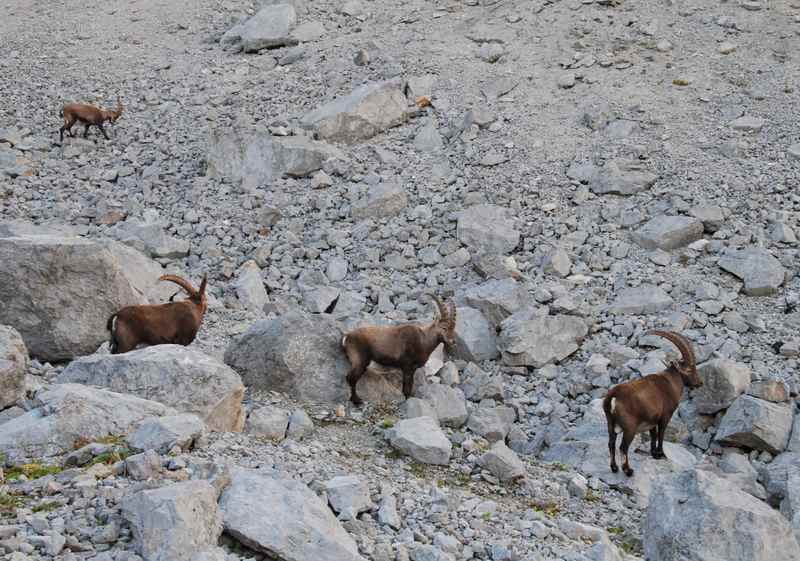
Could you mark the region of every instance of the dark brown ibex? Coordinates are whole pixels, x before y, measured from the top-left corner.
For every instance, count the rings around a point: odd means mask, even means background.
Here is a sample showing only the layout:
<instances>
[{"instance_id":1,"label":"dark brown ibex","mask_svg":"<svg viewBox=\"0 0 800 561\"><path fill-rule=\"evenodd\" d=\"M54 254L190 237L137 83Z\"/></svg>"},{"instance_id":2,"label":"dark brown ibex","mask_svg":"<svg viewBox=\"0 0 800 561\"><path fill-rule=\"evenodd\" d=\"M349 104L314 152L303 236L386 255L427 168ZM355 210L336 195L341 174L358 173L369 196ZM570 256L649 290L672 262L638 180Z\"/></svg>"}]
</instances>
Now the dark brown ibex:
<instances>
[{"instance_id":1,"label":"dark brown ibex","mask_svg":"<svg viewBox=\"0 0 800 561\"><path fill-rule=\"evenodd\" d=\"M200 327L207 308L207 301L205 293L208 277L204 275L199 289L195 290L193 286L183 278L173 275L163 275L158 279L176 283L188 293L189 297L185 300L156 305L146 305L128 306L111 315L107 323L107 328L110 332L110 354L124 353L134 349L140 344L152 345L169 344L189 345L193 342Z\"/></svg>"},{"instance_id":2,"label":"dark brown ibex","mask_svg":"<svg viewBox=\"0 0 800 561\"><path fill-rule=\"evenodd\" d=\"M431 354L441 342L447 347L451 347L455 344L454 333L457 313L451 301L449 310L438 297L430 295L438 309L438 315L431 323L422 325L409 323L398 325L361 327L346 334L342 340L342 346L351 364L351 369L347 377L351 390L351 400L353 404L360 405L362 401L357 394L356 385L372 360L383 366L400 368L403 373L403 394L407 398L412 395L415 371L426 363Z\"/></svg>"},{"instance_id":3,"label":"dark brown ibex","mask_svg":"<svg viewBox=\"0 0 800 561\"><path fill-rule=\"evenodd\" d=\"M633 476L634 470L629 466L628 449L636 434L646 431L650 431L650 444L652 457L657 459L666 458L663 449L664 434L668 424L681 399L684 385L694 389L703 385L697 371L695 356L690 342L680 334L671 331L653 330L646 334L661 336L673 343L681 353L681 361L670 361L669 366L662 372L617 385L609 390L603 402L603 407L608 424L609 442L609 450L611 458L610 468L615 474L618 470L615 453L618 426L623 434L620 450L623 456L623 472L628 476Z\"/></svg>"},{"instance_id":4,"label":"dark brown ibex","mask_svg":"<svg viewBox=\"0 0 800 561\"><path fill-rule=\"evenodd\" d=\"M63 142L63 137L65 129L73 138L72 128L76 122L80 122L85 125L84 138L88 136L89 128L93 125L99 128L106 140L109 140L103 125L106 121L113 123L117 122L123 111L123 106L118 96L116 110L110 110L102 109L86 104L75 103L65 104L60 112L65 122L60 129L60 141Z\"/></svg>"}]
</instances>

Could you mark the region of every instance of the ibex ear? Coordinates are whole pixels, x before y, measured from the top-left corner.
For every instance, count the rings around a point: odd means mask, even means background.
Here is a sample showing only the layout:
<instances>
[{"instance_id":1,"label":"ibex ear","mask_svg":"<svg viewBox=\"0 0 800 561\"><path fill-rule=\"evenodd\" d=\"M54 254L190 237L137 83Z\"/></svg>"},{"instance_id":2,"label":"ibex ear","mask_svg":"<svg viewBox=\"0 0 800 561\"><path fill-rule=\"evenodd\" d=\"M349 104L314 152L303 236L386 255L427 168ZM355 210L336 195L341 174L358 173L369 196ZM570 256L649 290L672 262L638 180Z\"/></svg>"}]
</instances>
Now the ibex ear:
<instances>
[{"instance_id":1,"label":"ibex ear","mask_svg":"<svg viewBox=\"0 0 800 561\"><path fill-rule=\"evenodd\" d=\"M198 293L200 296L204 296L207 284L207 274L204 274L202 281L198 290Z\"/></svg>"}]
</instances>

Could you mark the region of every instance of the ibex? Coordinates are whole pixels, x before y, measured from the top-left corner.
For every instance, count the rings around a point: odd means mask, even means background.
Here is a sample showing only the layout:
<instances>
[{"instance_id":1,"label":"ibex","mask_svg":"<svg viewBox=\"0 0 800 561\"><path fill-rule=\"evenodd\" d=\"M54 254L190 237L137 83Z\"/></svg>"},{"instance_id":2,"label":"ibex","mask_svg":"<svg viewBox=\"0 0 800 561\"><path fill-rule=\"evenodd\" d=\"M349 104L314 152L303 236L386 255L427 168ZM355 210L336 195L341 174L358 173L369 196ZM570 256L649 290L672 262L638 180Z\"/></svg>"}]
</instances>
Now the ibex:
<instances>
[{"instance_id":1,"label":"ibex","mask_svg":"<svg viewBox=\"0 0 800 561\"><path fill-rule=\"evenodd\" d=\"M608 424L609 442L609 450L611 458L610 468L615 474L618 470L615 452L618 426L623 435L620 450L623 456L623 472L628 476L633 476L634 470L629 466L628 449L636 434L649 430L651 454L656 459L666 458L663 449L664 434L668 424L681 399L684 385L694 389L703 385L697 371L695 356L690 342L680 334L669 331L653 330L646 334L661 336L673 343L681 353L681 361L670 361L669 366L662 372L617 385L609 390L603 402L603 407Z\"/></svg>"},{"instance_id":2,"label":"ibex","mask_svg":"<svg viewBox=\"0 0 800 561\"><path fill-rule=\"evenodd\" d=\"M124 353L134 349L140 344L152 345L169 344L189 345L193 342L200 327L207 307L207 301L205 293L207 282L207 275L203 277L199 290L195 290L193 286L183 278L173 275L163 275L158 279L176 283L188 293L189 297L185 300L156 305L146 305L128 306L111 315L107 323L107 328L110 332L110 354Z\"/></svg>"},{"instance_id":3,"label":"ibex","mask_svg":"<svg viewBox=\"0 0 800 561\"><path fill-rule=\"evenodd\" d=\"M356 392L356 385L372 360L383 366L400 368L403 373L403 393L406 398L411 398L415 371L426 363L430 355L441 342L447 347L451 347L455 344L454 333L456 321L456 309L451 301L449 310L438 297L430 295L438 309L438 315L433 322L423 325L407 323L402 325L361 327L346 334L341 343L351 365L351 369L347 377L351 390L351 402L358 407L363 403Z\"/></svg>"},{"instance_id":4,"label":"ibex","mask_svg":"<svg viewBox=\"0 0 800 561\"><path fill-rule=\"evenodd\" d=\"M64 123L60 129L60 141L63 142L63 137L65 129L73 138L72 128L77 121L85 124L84 139L88 136L89 128L93 125L99 128L106 140L109 140L102 123L108 122L115 123L121 115L123 110L123 106L118 96L116 110L110 110L102 109L86 104L72 103L64 105L61 112L64 120Z\"/></svg>"}]
</instances>

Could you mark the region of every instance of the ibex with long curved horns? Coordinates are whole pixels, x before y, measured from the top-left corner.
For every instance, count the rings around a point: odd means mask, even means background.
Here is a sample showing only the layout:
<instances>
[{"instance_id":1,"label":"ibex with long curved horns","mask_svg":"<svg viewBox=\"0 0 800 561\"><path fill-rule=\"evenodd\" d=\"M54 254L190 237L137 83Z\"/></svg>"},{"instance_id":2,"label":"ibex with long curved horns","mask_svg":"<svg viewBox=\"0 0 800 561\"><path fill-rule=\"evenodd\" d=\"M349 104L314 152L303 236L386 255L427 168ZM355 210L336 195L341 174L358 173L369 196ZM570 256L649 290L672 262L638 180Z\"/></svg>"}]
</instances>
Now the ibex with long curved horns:
<instances>
[{"instance_id":1,"label":"ibex with long curved horns","mask_svg":"<svg viewBox=\"0 0 800 561\"><path fill-rule=\"evenodd\" d=\"M146 305L128 306L111 315L107 323L107 328L110 332L110 354L124 353L134 349L140 344L152 345L165 344L177 344L186 346L192 343L200 327L207 308L206 290L207 276L203 277L200 288L196 290L187 280L174 275L163 275L158 279L172 282L182 287L190 296L185 300L156 305Z\"/></svg>"},{"instance_id":2,"label":"ibex with long curved horns","mask_svg":"<svg viewBox=\"0 0 800 561\"><path fill-rule=\"evenodd\" d=\"M119 97L117 99L117 108L114 110L101 109L87 104L73 103L65 104L60 112L65 122L60 129L60 141L63 142L63 137L65 129L73 138L72 128L76 122L80 122L85 125L84 138L88 136L89 128L93 125L99 128L106 140L109 140L103 125L106 122L116 123L123 111L123 106Z\"/></svg>"},{"instance_id":3,"label":"ibex with long curved horns","mask_svg":"<svg viewBox=\"0 0 800 561\"><path fill-rule=\"evenodd\" d=\"M360 405L362 401L357 394L356 385L372 360L383 366L400 368L403 373L403 394L407 398L412 395L415 371L426 363L431 354L441 342L448 348L455 344L454 335L456 320L456 310L452 301L449 308L436 296L430 295L438 309L438 315L431 323L422 325L411 323L387 326L371 326L355 329L344 336L341 344L351 364L351 370L347 377L351 390L351 401L356 405Z\"/></svg>"},{"instance_id":4,"label":"ibex with long curved horns","mask_svg":"<svg viewBox=\"0 0 800 561\"><path fill-rule=\"evenodd\" d=\"M615 448L618 427L623 434L620 450L623 456L623 472L628 476L632 476L634 472L629 464L628 449L636 434L646 431L650 432L651 456L657 459L666 458L663 449L664 434L668 424L681 399L684 385L694 389L703 385L696 368L696 359L690 342L680 334L670 331L654 330L647 333L665 338L674 344L681 353L681 361L670 361L669 366L662 372L617 385L609 390L603 402L603 407L608 424L609 448L611 459L610 468L613 473L618 471Z\"/></svg>"}]
</instances>

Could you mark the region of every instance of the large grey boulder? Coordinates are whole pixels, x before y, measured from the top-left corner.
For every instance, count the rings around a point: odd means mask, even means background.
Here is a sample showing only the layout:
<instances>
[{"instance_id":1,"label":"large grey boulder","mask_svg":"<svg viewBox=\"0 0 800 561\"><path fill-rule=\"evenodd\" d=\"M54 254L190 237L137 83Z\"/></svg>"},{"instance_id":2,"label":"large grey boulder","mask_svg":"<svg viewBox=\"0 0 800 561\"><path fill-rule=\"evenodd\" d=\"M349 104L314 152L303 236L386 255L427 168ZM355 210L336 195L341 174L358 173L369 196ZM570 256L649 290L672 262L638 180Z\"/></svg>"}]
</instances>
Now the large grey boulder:
<instances>
[{"instance_id":1,"label":"large grey boulder","mask_svg":"<svg viewBox=\"0 0 800 561\"><path fill-rule=\"evenodd\" d=\"M213 358L193 349L177 345L157 345L117 355L91 355L72 362L58 377L60 383L78 383L105 387L117 392L130 394L169 405L179 411L198 415L212 431L241 431L244 421L242 403L244 385L235 371Z\"/></svg>"},{"instance_id":2,"label":"large grey boulder","mask_svg":"<svg viewBox=\"0 0 800 561\"><path fill-rule=\"evenodd\" d=\"M197 554L217 545L222 531L222 517L217 504L217 493L209 482L201 480L183 482L156 489L143 490L124 497L122 501L122 515L129 523L133 534L135 551L146 561L189 561Z\"/></svg>"},{"instance_id":3,"label":"large grey boulder","mask_svg":"<svg viewBox=\"0 0 800 561\"><path fill-rule=\"evenodd\" d=\"M518 245L520 238L520 232L516 229L514 221L510 214L509 209L489 204L483 204L470 207L462 211L459 215L457 223L457 237L465 246L483 253L509 253Z\"/></svg>"},{"instance_id":4,"label":"large grey boulder","mask_svg":"<svg viewBox=\"0 0 800 561\"><path fill-rule=\"evenodd\" d=\"M131 448L139 450L152 450L164 455L176 447L183 451L189 451L203 435L206 429L205 425L199 417L190 413L185 414L149 418L144 420L126 439Z\"/></svg>"},{"instance_id":5,"label":"large grey boulder","mask_svg":"<svg viewBox=\"0 0 800 561\"><path fill-rule=\"evenodd\" d=\"M256 52L268 48L295 45L298 41L291 35L296 23L296 13L294 7L287 2L283 4L267 5L246 21L236 25L225 33L220 40L221 45L235 45L239 47L246 53Z\"/></svg>"},{"instance_id":6,"label":"large grey boulder","mask_svg":"<svg viewBox=\"0 0 800 561\"><path fill-rule=\"evenodd\" d=\"M690 217L661 215L653 218L632 234L633 240L640 246L647 249L654 249L671 250L686 246L702 237L704 229L703 224L699 219Z\"/></svg>"},{"instance_id":7,"label":"large grey boulder","mask_svg":"<svg viewBox=\"0 0 800 561\"><path fill-rule=\"evenodd\" d=\"M512 278L493 279L469 288L461 295L456 296L461 299L469 306L482 312L493 328L499 326L504 320L525 307L530 301L530 296L523 286Z\"/></svg>"},{"instance_id":8,"label":"large grey boulder","mask_svg":"<svg viewBox=\"0 0 800 561\"><path fill-rule=\"evenodd\" d=\"M208 176L223 179L242 184L245 189L252 189L262 185L271 185L273 181L283 176L302 177L321 169L324 162L331 158L344 159L342 152L331 145L302 136L284 137L274 137L267 130L245 126L213 128L209 134L206 160Z\"/></svg>"},{"instance_id":9,"label":"large grey boulder","mask_svg":"<svg viewBox=\"0 0 800 561\"><path fill-rule=\"evenodd\" d=\"M258 265L254 260L249 260L242 265L238 273L234 286L239 303L246 309L257 314L263 314L264 306L270 301L266 291L261 275L261 270Z\"/></svg>"},{"instance_id":10,"label":"large grey boulder","mask_svg":"<svg viewBox=\"0 0 800 561\"><path fill-rule=\"evenodd\" d=\"M356 476L338 476L331 479L325 483L325 490L330 504L334 511L350 519L355 518L358 514L372 509L373 505L371 500L368 486L365 480Z\"/></svg>"},{"instance_id":11,"label":"large grey boulder","mask_svg":"<svg viewBox=\"0 0 800 561\"><path fill-rule=\"evenodd\" d=\"M125 435L148 417L170 415L177 413L173 409L162 404L132 396L77 384L60 384L38 394L36 398L39 406L0 425L0 450L9 461L16 462L31 458L41 458L64 454L72 451L76 441L96 438L112 435Z\"/></svg>"},{"instance_id":12,"label":"large grey boulder","mask_svg":"<svg viewBox=\"0 0 800 561\"><path fill-rule=\"evenodd\" d=\"M255 435L278 441L282 440L285 438L289 424L290 415L286 410L268 405L254 409L248 416L246 423L246 432Z\"/></svg>"},{"instance_id":13,"label":"large grey boulder","mask_svg":"<svg viewBox=\"0 0 800 561\"><path fill-rule=\"evenodd\" d=\"M366 198L353 205L352 214L354 218L359 219L389 217L399 214L408 204L408 197L406 192L402 185L392 182L380 183L370 186L369 191Z\"/></svg>"},{"instance_id":14,"label":"large grey boulder","mask_svg":"<svg viewBox=\"0 0 800 561\"><path fill-rule=\"evenodd\" d=\"M800 548L793 534L790 524L776 511L763 502L739 490L710 472L698 470L688 470L662 479L657 483L648 508L643 526L643 544L646 558L650 561L729 561L733 560L764 561L800 559Z\"/></svg>"},{"instance_id":15,"label":"large grey boulder","mask_svg":"<svg viewBox=\"0 0 800 561\"><path fill-rule=\"evenodd\" d=\"M786 449L792 428L793 418L793 412L790 405L773 403L747 395L742 395L735 400L723 417L716 435L716 440L723 444L765 451L775 454Z\"/></svg>"},{"instance_id":16,"label":"large grey boulder","mask_svg":"<svg viewBox=\"0 0 800 561\"><path fill-rule=\"evenodd\" d=\"M487 320L481 312L473 308L467 307L458 307L456 319L455 336L456 343L454 351L454 357L469 361L479 362L496 358L498 354L495 329Z\"/></svg>"},{"instance_id":17,"label":"large grey boulder","mask_svg":"<svg viewBox=\"0 0 800 561\"><path fill-rule=\"evenodd\" d=\"M113 226L109 231L110 235L124 244L132 247L146 255L155 258L181 258L189 254L190 248L190 242L185 239L179 239L168 234L162 222L154 215L147 215L144 219L130 218Z\"/></svg>"},{"instance_id":18,"label":"large grey boulder","mask_svg":"<svg viewBox=\"0 0 800 561\"><path fill-rule=\"evenodd\" d=\"M670 308L674 303L673 299L661 288L653 285L642 285L637 287L623 289L618 295L614 302L609 306L608 311L613 314L626 315L644 315L659 312Z\"/></svg>"},{"instance_id":19,"label":"large grey boulder","mask_svg":"<svg viewBox=\"0 0 800 561\"><path fill-rule=\"evenodd\" d=\"M345 380L350 366L341 348L342 332L337 322L329 316L324 314L309 316L296 311L291 311L274 319L260 320L229 344L225 352L225 362L240 373L246 386L256 389L284 392L297 399L331 403L343 402L349 398L349 388Z\"/></svg>"},{"instance_id":20,"label":"large grey boulder","mask_svg":"<svg viewBox=\"0 0 800 561\"><path fill-rule=\"evenodd\" d=\"M457 428L463 426L468 417L466 406L466 400L462 390L440 384L428 384L418 389L417 396L430 403L440 424Z\"/></svg>"},{"instance_id":21,"label":"large grey boulder","mask_svg":"<svg viewBox=\"0 0 800 561\"><path fill-rule=\"evenodd\" d=\"M796 476L800 476L800 453L790 452L784 452L775 457L772 462L765 465L760 469L759 474L763 483L767 495L767 499L770 504L777 507L781 502L789 493L789 485L791 480Z\"/></svg>"},{"instance_id":22,"label":"large grey boulder","mask_svg":"<svg viewBox=\"0 0 800 561\"><path fill-rule=\"evenodd\" d=\"M498 342L498 347L502 354L502 363L513 366L531 366L539 368L548 364L561 361L577 351L582 341L588 333L588 327L582 319L574 316L561 315L549 316L531 316L522 315L509 317L502 324L502 329Z\"/></svg>"},{"instance_id":23,"label":"large grey boulder","mask_svg":"<svg viewBox=\"0 0 800 561\"><path fill-rule=\"evenodd\" d=\"M703 382L702 387L693 392L693 401L698 413L711 415L729 407L737 397L746 391L751 381L751 372L748 366L726 359L715 359L698 366L698 373Z\"/></svg>"},{"instance_id":24,"label":"large grey boulder","mask_svg":"<svg viewBox=\"0 0 800 561\"><path fill-rule=\"evenodd\" d=\"M124 255L112 250L120 244L108 243L103 244L75 237L27 236L0 238L0 303L0 323L14 327L22 336L32 357L47 361L61 361L92 353L109 337L105 326L110 315L126 305L147 303L147 297L136 289L128 276Z\"/></svg>"},{"instance_id":25,"label":"large grey boulder","mask_svg":"<svg viewBox=\"0 0 800 561\"><path fill-rule=\"evenodd\" d=\"M474 433L482 437L491 442L501 441L504 440L516 418L516 413L513 408L505 406L487 406L481 405L472 410L467 423L467 427Z\"/></svg>"},{"instance_id":26,"label":"large grey boulder","mask_svg":"<svg viewBox=\"0 0 800 561\"><path fill-rule=\"evenodd\" d=\"M25 397L25 379L28 363L28 352L21 335L14 328L4 325L0 325L0 410L4 409L13 405L19 400Z\"/></svg>"},{"instance_id":27,"label":"large grey boulder","mask_svg":"<svg viewBox=\"0 0 800 561\"><path fill-rule=\"evenodd\" d=\"M395 79L382 82L365 84L358 87L349 94L336 99L307 114L302 118L301 123L304 127L314 130L320 139L346 143L353 143L368 139L383 131L399 125L407 120L407 99L403 92L403 84Z\"/></svg>"},{"instance_id":28,"label":"large grey boulder","mask_svg":"<svg viewBox=\"0 0 800 561\"><path fill-rule=\"evenodd\" d=\"M658 176L649 171L641 162L622 160L609 160L602 168L595 170L589 174L589 182L592 192L600 194L632 195L647 190L654 184Z\"/></svg>"},{"instance_id":29,"label":"large grey boulder","mask_svg":"<svg viewBox=\"0 0 800 561\"><path fill-rule=\"evenodd\" d=\"M449 463L452 449L452 445L435 420L429 417L417 417L400 421L387 431L386 435L390 443L394 448L420 462L430 464L445 465Z\"/></svg>"},{"instance_id":30,"label":"large grey boulder","mask_svg":"<svg viewBox=\"0 0 800 561\"><path fill-rule=\"evenodd\" d=\"M771 255L766 249L757 247L742 249L729 249L722 254L718 263L721 268L731 273L744 281L744 293L751 296L762 296L774 294L783 283L785 279L785 270L778 259Z\"/></svg>"},{"instance_id":31,"label":"large grey boulder","mask_svg":"<svg viewBox=\"0 0 800 561\"><path fill-rule=\"evenodd\" d=\"M506 446L506 444L501 440L494 443L489 450L480 457L479 462L482 467L490 472L503 482L510 481L515 481L524 478L526 473L525 466L516 453Z\"/></svg>"},{"instance_id":32,"label":"large grey boulder","mask_svg":"<svg viewBox=\"0 0 800 561\"><path fill-rule=\"evenodd\" d=\"M233 469L231 484L222 494L220 502L225 532L251 549L285 561L364 561L358 552L357 545L333 515L327 505L303 483L266 471L238 469Z\"/></svg>"}]
</instances>

